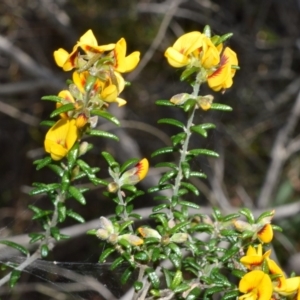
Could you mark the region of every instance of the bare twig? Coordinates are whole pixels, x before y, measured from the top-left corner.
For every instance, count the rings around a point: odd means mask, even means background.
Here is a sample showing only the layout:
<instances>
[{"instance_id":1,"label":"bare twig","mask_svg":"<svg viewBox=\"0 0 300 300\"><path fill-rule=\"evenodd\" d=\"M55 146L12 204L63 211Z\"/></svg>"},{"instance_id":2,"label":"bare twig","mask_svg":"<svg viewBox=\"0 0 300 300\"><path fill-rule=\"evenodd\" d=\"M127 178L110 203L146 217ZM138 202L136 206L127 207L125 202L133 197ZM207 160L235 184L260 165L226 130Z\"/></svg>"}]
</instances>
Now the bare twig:
<instances>
[{"instance_id":1,"label":"bare twig","mask_svg":"<svg viewBox=\"0 0 300 300\"><path fill-rule=\"evenodd\" d=\"M48 80L48 85L56 89L61 89L63 86L63 81L58 79L50 70L44 67L39 65L27 54L17 47L12 44L8 39L1 35L0 36L0 52L4 53L18 63L23 70L27 73L36 78Z\"/></svg>"},{"instance_id":2,"label":"bare twig","mask_svg":"<svg viewBox=\"0 0 300 300\"><path fill-rule=\"evenodd\" d=\"M132 80L136 78L151 59L156 50L165 36L166 32L173 17L177 9L180 4L186 1L187 0L167 0L165 6L166 4L167 10L163 11L164 15L164 17L156 36L153 41L150 47L146 53L143 57L138 66L130 75L127 76L128 80Z\"/></svg>"},{"instance_id":3,"label":"bare twig","mask_svg":"<svg viewBox=\"0 0 300 300\"><path fill-rule=\"evenodd\" d=\"M299 92L296 101L287 119L287 123L279 132L276 139L272 150L271 157L271 163L267 173L265 181L262 187L261 192L257 201L257 206L260 208L266 208L269 204L273 193L276 187L277 182L282 170L283 165L288 158L287 152L286 148L297 123L300 115L300 94Z\"/></svg>"},{"instance_id":4,"label":"bare twig","mask_svg":"<svg viewBox=\"0 0 300 300\"><path fill-rule=\"evenodd\" d=\"M22 112L13 106L8 104L1 101L0 102L0 112L1 112L5 114L22 122L31 126L36 126L40 123L39 119L29 114Z\"/></svg>"}]
</instances>

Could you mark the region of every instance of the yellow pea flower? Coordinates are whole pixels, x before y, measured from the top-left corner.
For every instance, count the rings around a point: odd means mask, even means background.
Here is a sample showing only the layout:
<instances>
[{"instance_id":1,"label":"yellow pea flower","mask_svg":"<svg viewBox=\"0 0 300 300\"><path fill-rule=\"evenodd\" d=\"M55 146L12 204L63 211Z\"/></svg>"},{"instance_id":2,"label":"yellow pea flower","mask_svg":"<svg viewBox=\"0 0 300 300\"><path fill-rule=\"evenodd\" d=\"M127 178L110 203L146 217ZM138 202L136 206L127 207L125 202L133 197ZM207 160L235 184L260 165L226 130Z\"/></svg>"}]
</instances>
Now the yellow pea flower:
<instances>
[{"instance_id":1,"label":"yellow pea flower","mask_svg":"<svg viewBox=\"0 0 300 300\"><path fill-rule=\"evenodd\" d=\"M98 93L100 99L105 102L110 103L114 102L118 103L119 108L127 103L124 99L117 97L121 93L125 86L125 82L123 78L119 73L115 72L113 75L117 85L111 83L110 77L105 83L99 79L95 80L91 89L95 94ZM87 80L90 75L88 71L85 71L80 73L76 72L73 73L73 81L81 93L84 94L85 92L85 87Z\"/></svg>"},{"instance_id":2,"label":"yellow pea flower","mask_svg":"<svg viewBox=\"0 0 300 300\"><path fill-rule=\"evenodd\" d=\"M239 300L270 300L272 295L272 283L270 277L262 271L258 270L255 270L248 273L240 280L239 285L239 291L246 294L239 297Z\"/></svg>"},{"instance_id":3,"label":"yellow pea flower","mask_svg":"<svg viewBox=\"0 0 300 300\"><path fill-rule=\"evenodd\" d=\"M102 53L106 51L110 51L114 49L115 48L115 44L111 43L112 44L102 45L98 45L97 39L95 37L91 29L84 34L80 37L79 42L80 47L89 55L93 55L96 53Z\"/></svg>"},{"instance_id":4,"label":"yellow pea flower","mask_svg":"<svg viewBox=\"0 0 300 300\"><path fill-rule=\"evenodd\" d=\"M136 67L139 62L140 58L140 52L136 51L127 56L126 55L127 46L124 38L122 38L116 43L114 51L114 70L120 73L123 73L132 71Z\"/></svg>"},{"instance_id":5,"label":"yellow pea flower","mask_svg":"<svg viewBox=\"0 0 300 300\"><path fill-rule=\"evenodd\" d=\"M270 249L263 254L262 248L262 244L259 244L257 248L254 247L250 245L247 250L246 255L241 258L240 261L247 269L251 270L260 269L262 264L263 264L264 260L266 261L269 269L269 273L273 275L281 275L281 276L275 279L276 283L276 285L281 287L285 287L285 278L284 273L274 260L273 260L269 258L271 254L271 249Z\"/></svg>"},{"instance_id":6,"label":"yellow pea flower","mask_svg":"<svg viewBox=\"0 0 300 300\"><path fill-rule=\"evenodd\" d=\"M204 35L197 31L195 31L183 35L177 39L173 46L166 49L165 54L164 54L167 59L169 64L174 67L176 68L180 68L186 66L190 63L192 58L190 54L196 50L202 47L203 43L203 39Z\"/></svg>"},{"instance_id":7,"label":"yellow pea flower","mask_svg":"<svg viewBox=\"0 0 300 300\"><path fill-rule=\"evenodd\" d=\"M257 248L254 247L250 245L247 250L246 255L241 258L240 261L243 264L248 268L246 269L252 270L259 266L263 263L263 260L269 257L271 253L271 250L269 250L265 253L263 255L262 250L262 246L260 243Z\"/></svg>"},{"instance_id":8,"label":"yellow pea flower","mask_svg":"<svg viewBox=\"0 0 300 300\"><path fill-rule=\"evenodd\" d=\"M209 75L207 79L209 87L216 91L224 90L231 87L233 83L232 77L233 78L234 76L236 71L237 70L232 68L232 66L238 66L237 54L228 47L226 47L220 58L220 63L218 67L213 73Z\"/></svg>"},{"instance_id":9,"label":"yellow pea flower","mask_svg":"<svg viewBox=\"0 0 300 300\"><path fill-rule=\"evenodd\" d=\"M79 45L77 43L73 48L72 52L70 53L68 53L65 49L61 48L57 49L59 50L54 51L54 58L56 63L59 67L63 68L64 71L69 71L76 67L77 66L78 56L78 49Z\"/></svg>"},{"instance_id":10,"label":"yellow pea flower","mask_svg":"<svg viewBox=\"0 0 300 300\"><path fill-rule=\"evenodd\" d=\"M220 61L220 56L219 49L212 43L211 39L205 36L204 35L203 40L202 51L201 64L204 68L209 69L214 67L218 65Z\"/></svg>"},{"instance_id":11,"label":"yellow pea flower","mask_svg":"<svg viewBox=\"0 0 300 300\"><path fill-rule=\"evenodd\" d=\"M53 160L60 160L67 155L70 150L78 139L78 131L74 119L70 120L66 119L61 119L55 123L49 130L46 135L44 143L45 151L50 154Z\"/></svg>"},{"instance_id":12,"label":"yellow pea flower","mask_svg":"<svg viewBox=\"0 0 300 300\"><path fill-rule=\"evenodd\" d=\"M274 290L281 295L286 296L297 295L296 298L292 298L295 299L300 300L300 277L293 277L291 278L285 279L285 283L286 283L284 287L274 287Z\"/></svg>"}]
</instances>

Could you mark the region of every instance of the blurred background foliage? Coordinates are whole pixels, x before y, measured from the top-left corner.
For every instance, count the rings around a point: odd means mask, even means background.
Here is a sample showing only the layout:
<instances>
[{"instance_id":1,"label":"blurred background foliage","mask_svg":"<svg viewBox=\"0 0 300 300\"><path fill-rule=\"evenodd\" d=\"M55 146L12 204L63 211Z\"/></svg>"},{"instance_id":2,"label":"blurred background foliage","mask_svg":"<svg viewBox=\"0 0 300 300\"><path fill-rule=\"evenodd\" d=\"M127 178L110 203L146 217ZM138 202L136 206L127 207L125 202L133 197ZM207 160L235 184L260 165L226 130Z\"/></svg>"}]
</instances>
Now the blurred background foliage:
<instances>
[{"instance_id":1,"label":"blurred background foliage","mask_svg":"<svg viewBox=\"0 0 300 300\"><path fill-rule=\"evenodd\" d=\"M263 205L259 201L259 196L266 185L266 175L277 158L274 145L282 129L292 117L300 86L300 35L300 2L296 0L252 0L188 0L184 1L166 0L117 0L111 1L83 0L1 0L0 7L0 142L1 147L0 216L1 237L13 236L39 229L38 224L31 221L31 213L27 208L28 203L49 207L48 199L27 196L33 181L55 182L55 176L46 170L37 172L31 162L44 155L43 140L47 129L38 125L41 120L48 119L54 105L40 100L43 95L56 94L65 87L65 81L72 73L64 73L54 64L53 51L61 47L70 50L81 35L91 28L100 44L116 42L120 37L125 37L129 52L139 50L143 59L149 55L149 63L142 60L141 67L126 77L132 84L122 95L128 102L125 108L118 109L112 104L110 109L122 120L123 128L118 129L105 123L101 124L124 139L120 144L104 140L95 140L96 146L87 158L90 163L101 167L103 178L107 176L107 168L100 155L100 150L110 151L120 162L136 155L149 158L154 150L169 143L168 137L177 132L170 126L156 124L158 118L171 116L183 121L185 116L175 109L156 107L154 103L156 99L167 99L178 93L191 91L190 87L179 82L179 73L168 66L164 57L164 51L184 32L196 30L201 31L206 24L210 25L214 34L234 33L228 45L237 52L241 69L235 76L233 87L223 94L215 93L215 102L225 103L233 107L232 113L199 111L196 121L215 122L217 126L206 140L198 138L192 140L193 145L212 149L220 153L220 159L195 161L193 168L203 170L209 175L208 180L196 183L202 195L193 200L208 208L212 205L218 205L228 212L243 206L270 209L280 206L277 212L285 215L274 222L284 228L283 234L276 233L275 244L279 258L290 272L289 264L299 268L289 257L297 258L299 249L300 210L299 193L300 189L299 128L297 111L295 127L286 135L286 144L294 147L282 161L281 168L270 170L276 172L277 179L269 198ZM101 250L94 238L82 236L56 248L53 258L64 261L96 260ZM114 212L114 206L102 194L103 188L96 188L87 194L87 205L82 209L74 200L73 209L78 209L88 221ZM149 177L140 187L145 189L157 181L157 171L151 170ZM135 202L137 208L150 207L153 203L151 197ZM149 162L153 166L160 161L156 157ZM202 94L211 93L203 86ZM159 159L177 159L174 157L159 157ZM74 250L71 257L69 245Z\"/></svg>"}]
</instances>

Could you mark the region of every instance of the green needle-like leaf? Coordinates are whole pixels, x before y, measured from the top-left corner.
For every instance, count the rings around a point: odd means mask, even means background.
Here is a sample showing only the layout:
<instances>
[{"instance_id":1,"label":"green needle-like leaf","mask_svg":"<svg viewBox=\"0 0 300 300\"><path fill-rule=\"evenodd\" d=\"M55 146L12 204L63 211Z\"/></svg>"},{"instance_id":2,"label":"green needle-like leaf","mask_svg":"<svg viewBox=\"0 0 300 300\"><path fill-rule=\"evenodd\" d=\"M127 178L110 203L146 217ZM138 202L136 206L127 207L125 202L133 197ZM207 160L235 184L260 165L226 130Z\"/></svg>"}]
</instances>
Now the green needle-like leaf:
<instances>
[{"instance_id":1,"label":"green needle-like leaf","mask_svg":"<svg viewBox=\"0 0 300 300\"><path fill-rule=\"evenodd\" d=\"M54 95L46 95L48 96L44 96L40 99L43 100L47 100L61 103L61 102L65 100L64 98Z\"/></svg>"},{"instance_id":2,"label":"green needle-like leaf","mask_svg":"<svg viewBox=\"0 0 300 300\"><path fill-rule=\"evenodd\" d=\"M173 147L163 147L165 148L161 148L157 150L152 153L151 157L155 157L155 156L168 153L172 153L174 151Z\"/></svg>"},{"instance_id":3,"label":"green needle-like leaf","mask_svg":"<svg viewBox=\"0 0 300 300\"><path fill-rule=\"evenodd\" d=\"M177 120L169 118L163 118L165 119L160 119L158 122L158 124L169 124L180 128L184 128L184 124L181 122Z\"/></svg>"},{"instance_id":4,"label":"green needle-like leaf","mask_svg":"<svg viewBox=\"0 0 300 300\"><path fill-rule=\"evenodd\" d=\"M78 188L74 187L75 186L70 186L68 190L68 191L74 199L78 201L80 204L85 205L86 203L86 202L85 198Z\"/></svg>"},{"instance_id":5,"label":"green needle-like leaf","mask_svg":"<svg viewBox=\"0 0 300 300\"><path fill-rule=\"evenodd\" d=\"M70 103L63 105L53 111L50 116L52 118L62 113L64 113L75 109L75 108L73 103Z\"/></svg>"},{"instance_id":6,"label":"green needle-like leaf","mask_svg":"<svg viewBox=\"0 0 300 300\"><path fill-rule=\"evenodd\" d=\"M213 103L212 102L211 107L210 109L215 110L228 111L232 111L232 108L230 106L223 104L217 103Z\"/></svg>"},{"instance_id":7,"label":"green needle-like leaf","mask_svg":"<svg viewBox=\"0 0 300 300\"><path fill-rule=\"evenodd\" d=\"M111 133L104 131L93 129L86 133L89 135L93 136L97 136L101 137L108 138L118 141L119 141L119 138L115 135Z\"/></svg>"},{"instance_id":8,"label":"green needle-like leaf","mask_svg":"<svg viewBox=\"0 0 300 300\"><path fill-rule=\"evenodd\" d=\"M96 115L106 119L118 126L120 126L120 123L118 119L114 116L113 115L106 111L94 109L94 110L91 111L91 115Z\"/></svg>"},{"instance_id":9,"label":"green needle-like leaf","mask_svg":"<svg viewBox=\"0 0 300 300\"><path fill-rule=\"evenodd\" d=\"M6 240L1 240L0 243L15 249L19 251L25 255L28 255L29 252L28 251L25 247L14 242Z\"/></svg>"},{"instance_id":10,"label":"green needle-like leaf","mask_svg":"<svg viewBox=\"0 0 300 300\"><path fill-rule=\"evenodd\" d=\"M168 100L157 100L155 103L156 105L163 106L175 106Z\"/></svg>"}]
</instances>

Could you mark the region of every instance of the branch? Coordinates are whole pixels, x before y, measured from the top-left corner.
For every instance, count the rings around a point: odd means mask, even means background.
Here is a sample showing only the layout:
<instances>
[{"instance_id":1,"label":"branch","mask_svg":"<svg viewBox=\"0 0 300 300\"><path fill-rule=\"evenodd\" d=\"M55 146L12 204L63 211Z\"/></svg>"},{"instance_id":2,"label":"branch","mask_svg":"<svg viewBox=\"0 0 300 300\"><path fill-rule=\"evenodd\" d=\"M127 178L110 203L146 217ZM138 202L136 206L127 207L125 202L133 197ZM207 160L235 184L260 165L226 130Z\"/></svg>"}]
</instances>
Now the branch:
<instances>
[{"instance_id":1,"label":"branch","mask_svg":"<svg viewBox=\"0 0 300 300\"><path fill-rule=\"evenodd\" d=\"M298 121L300 114L300 94L299 92L296 101L287 119L286 125L280 130L275 141L271 154L271 163L267 173L266 178L257 201L257 206L260 208L264 208L268 207L273 193L275 189L284 164L289 157L287 154L287 147L290 141L290 137L293 133Z\"/></svg>"},{"instance_id":2,"label":"branch","mask_svg":"<svg viewBox=\"0 0 300 300\"><path fill-rule=\"evenodd\" d=\"M165 38L166 32L173 17L176 12L177 9L180 4L186 1L187 0L167 0L165 6L166 4L166 10L162 11L164 13L164 17L156 36L153 41L150 47L140 62L137 68L127 77L129 81L135 79L140 73L147 64L150 61L156 50L159 46L164 38Z\"/></svg>"},{"instance_id":3,"label":"branch","mask_svg":"<svg viewBox=\"0 0 300 300\"><path fill-rule=\"evenodd\" d=\"M0 36L0 52L4 53L18 63L20 66L26 73L31 75L36 78L41 79L45 79L48 81L48 85L56 89L61 89L63 86L63 81L59 79L48 69L38 64L27 54L17 47L12 44L8 39L1 35Z\"/></svg>"}]
</instances>

